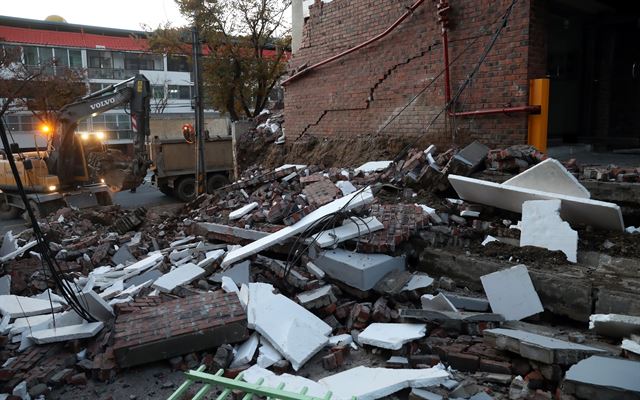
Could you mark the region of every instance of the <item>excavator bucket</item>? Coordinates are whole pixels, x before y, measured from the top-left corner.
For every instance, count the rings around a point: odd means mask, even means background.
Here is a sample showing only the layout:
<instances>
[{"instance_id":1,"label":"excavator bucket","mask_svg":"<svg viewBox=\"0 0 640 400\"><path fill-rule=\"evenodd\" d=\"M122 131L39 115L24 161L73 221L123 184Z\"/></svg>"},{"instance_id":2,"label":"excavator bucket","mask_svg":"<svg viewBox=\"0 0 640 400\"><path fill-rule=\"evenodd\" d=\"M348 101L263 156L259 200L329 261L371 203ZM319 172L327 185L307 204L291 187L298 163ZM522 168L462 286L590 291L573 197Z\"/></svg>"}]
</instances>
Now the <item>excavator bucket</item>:
<instances>
[{"instance_id":1,"label":"excavator bucket","mask_svg":"<svg viewBox=\"0 0 640 400\"><path fill-rule=\"evenodd\" d=\"M114 192L132 189L140 186L143 182L147 172L148 162L137 157L131 157L117 150L110 149L106 151L89 153L88 160L88 164L90 168L92 177L94 180L103 182Z\"/></svg>"}]
</instances>

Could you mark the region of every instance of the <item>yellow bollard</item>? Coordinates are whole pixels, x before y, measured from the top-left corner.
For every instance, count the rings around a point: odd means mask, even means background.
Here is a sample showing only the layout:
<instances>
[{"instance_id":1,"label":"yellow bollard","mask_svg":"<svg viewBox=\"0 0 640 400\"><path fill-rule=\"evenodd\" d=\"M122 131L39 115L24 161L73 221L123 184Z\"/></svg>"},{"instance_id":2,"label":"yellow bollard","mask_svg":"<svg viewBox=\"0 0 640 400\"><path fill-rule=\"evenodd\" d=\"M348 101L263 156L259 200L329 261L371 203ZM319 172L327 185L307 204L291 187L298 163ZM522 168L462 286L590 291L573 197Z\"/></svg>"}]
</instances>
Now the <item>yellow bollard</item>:
<instances>
[{"instance_id":1,"label":"yellow bollard","mask_svg":"<svg viewBox=\"0 0 640 400\"><path fill-rule=\"evenodd\" d=\"M530 80L529 105L540 105L542 111L538 114L530 114L528 118L528 144L532 145L542 152L547 152L547 146L548 122L549 100L549 95L550 81L546 78L534 79Z\"/></svg>"}]
</instances>

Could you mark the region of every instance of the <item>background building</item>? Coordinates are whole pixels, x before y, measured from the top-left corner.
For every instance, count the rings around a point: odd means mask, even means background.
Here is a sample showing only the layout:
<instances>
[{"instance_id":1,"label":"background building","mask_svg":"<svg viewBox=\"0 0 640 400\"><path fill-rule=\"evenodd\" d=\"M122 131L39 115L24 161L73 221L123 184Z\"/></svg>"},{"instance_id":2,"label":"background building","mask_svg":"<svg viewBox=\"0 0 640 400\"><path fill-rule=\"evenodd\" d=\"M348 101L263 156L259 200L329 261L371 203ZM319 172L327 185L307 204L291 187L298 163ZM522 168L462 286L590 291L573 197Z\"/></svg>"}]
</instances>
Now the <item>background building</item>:
<instances>
[{"instance_id":1,"label":"background building","mask_svg":"<svg viewBox=\"0 0 640 400\"><path fill-rule=\"evenodd\" d=\"M146 32L80 25L57 21L44 21L0 16L0 43L22 47L23 62L28 66L46 65L54 57L57 64L48 73L60 73L65 67L85 71L87 90L92 92L140 73L144 74L151 82L153 95L151 103L152 119L170 120L173 115L178 121L193 120L191 104L193 83L187 57L159 55L147 52ZM106 144L125 149L133 144L130 118L124 109L116 109L81 122L77 132L105 132ZM34 147L34 136L37 132L38 122L29 111L16 111L7 116L7 123L16 141L23 147ZM214 135L228 135L228 120L213 110L206 110L206 128ZM155 123L156 131L151 132L152 136L168 137L172 134L181 135L180 129L173 133L168 131L174 124ZM46 146L46 141L40 136L37 146Z\"/></svg>"}]
</instances>

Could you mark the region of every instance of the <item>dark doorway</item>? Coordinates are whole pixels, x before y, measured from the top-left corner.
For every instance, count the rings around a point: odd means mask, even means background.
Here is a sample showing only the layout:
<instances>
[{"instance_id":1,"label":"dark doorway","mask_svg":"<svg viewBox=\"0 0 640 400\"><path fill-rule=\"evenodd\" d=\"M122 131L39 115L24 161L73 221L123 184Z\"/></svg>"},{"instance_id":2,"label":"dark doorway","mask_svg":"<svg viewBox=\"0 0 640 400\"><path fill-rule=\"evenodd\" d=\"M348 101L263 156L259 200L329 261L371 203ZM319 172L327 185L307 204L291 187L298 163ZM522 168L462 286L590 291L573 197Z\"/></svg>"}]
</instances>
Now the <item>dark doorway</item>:
<instances>
[{"instance_id":1,"label":"dark doorway","mask_svg":"<svg viewBox=\"0 0 640 400\"><path fill-rule=\"evenodd\" d=\"M577 143L587 143L599 150L640 147L640 26L640 2L582 0L550 0L547 18L547 74L550 80L549 145Z\"/></svg>"}]
</instances>

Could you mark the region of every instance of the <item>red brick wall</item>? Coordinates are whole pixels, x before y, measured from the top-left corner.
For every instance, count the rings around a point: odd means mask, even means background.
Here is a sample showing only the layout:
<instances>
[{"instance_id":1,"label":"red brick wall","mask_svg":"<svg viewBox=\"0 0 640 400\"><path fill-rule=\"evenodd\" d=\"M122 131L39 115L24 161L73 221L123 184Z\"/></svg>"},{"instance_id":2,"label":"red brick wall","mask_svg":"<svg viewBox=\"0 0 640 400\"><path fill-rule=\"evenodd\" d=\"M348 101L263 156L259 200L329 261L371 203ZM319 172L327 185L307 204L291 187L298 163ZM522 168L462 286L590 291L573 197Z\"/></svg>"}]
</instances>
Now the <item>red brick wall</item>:
<instances>
[{"instance_id":1,"label":"red brick wall","mask_svg":"<svg viewBox=\"0 0 640 400\"><path fill-rule=\"evenodd\" d=\"M303 135L338 137L364 135L423 135L425 128L444 105L444 80L441 76L381 133L380 129L416 94L443 70L441 28L437 21L435 1L427 0L392 33L378 42L309 73L287 85L285 98L286 132L289 142ZM528 78L543 73L544 40L529 41L531 5L546 0L519 0L505 29L472 82L463 93L457 106L459 110L525 105L528 101ZM304 64L310 65L354 46L382 32L398 18L414 0L334 0L329 3L316 2L310 9L310 16L306 21L302 46L289 63L293 70ZM477 62L497 26L496 22L512 0L450 0L450 49L452 93L456 91ZM504 145L527 142L527 119L524 113L481 117L447 119L442 115L426 133L434 144L446 146L453 142L461 144L477 138L489 145ZM478 41L456 61L463 49L477 37ZM529 61L529 53L536 53L537 62Z\"/></svg>"}]
</instances>

